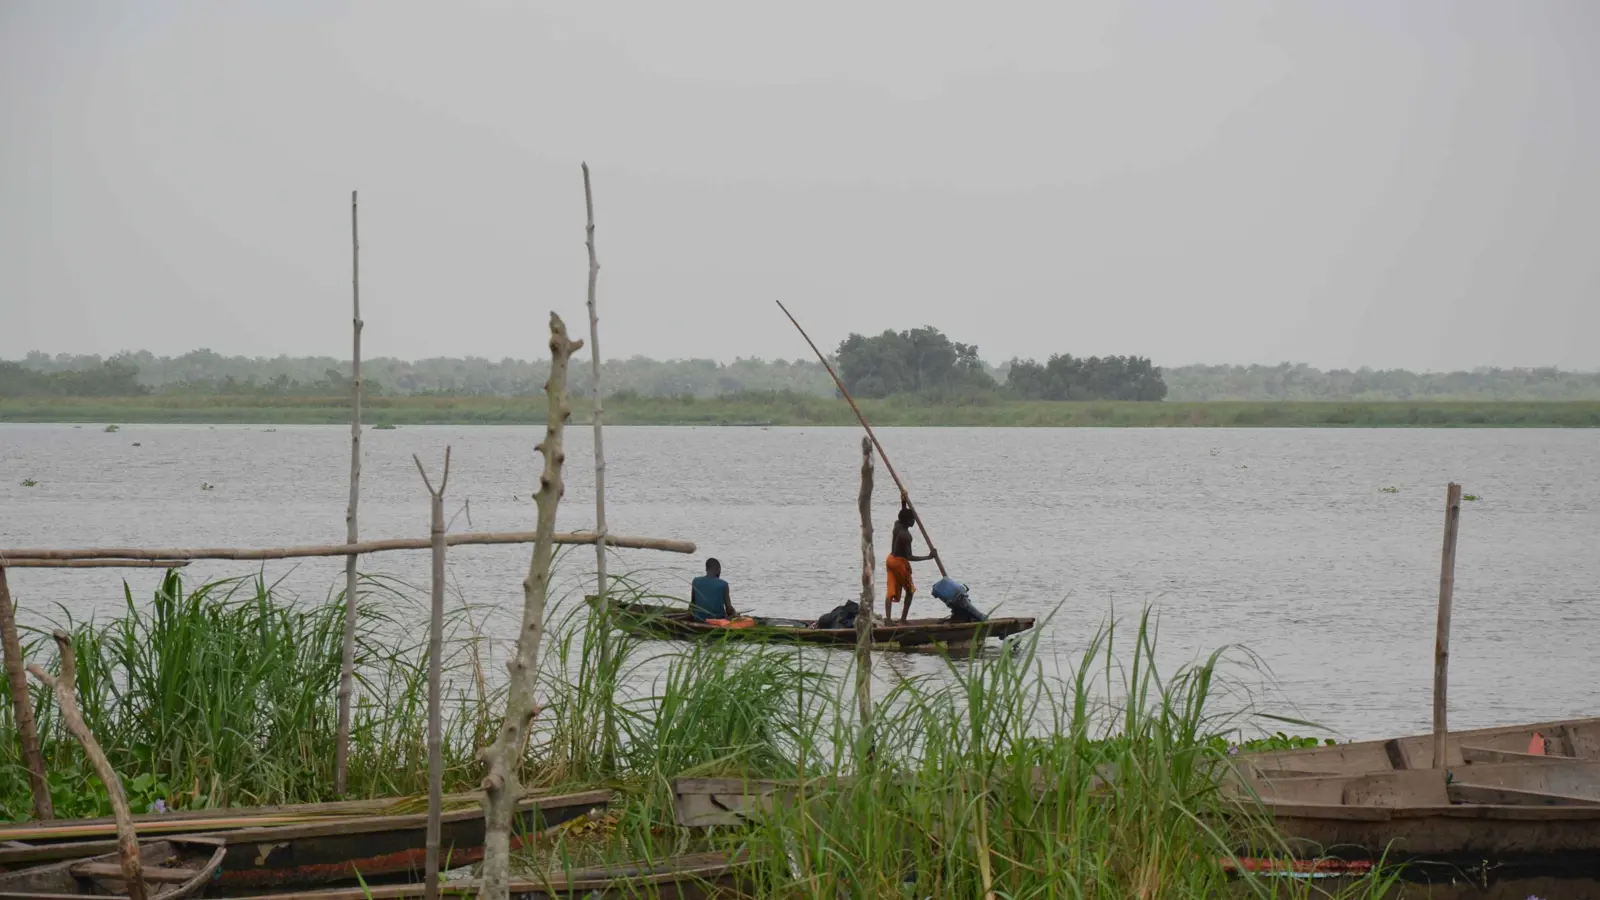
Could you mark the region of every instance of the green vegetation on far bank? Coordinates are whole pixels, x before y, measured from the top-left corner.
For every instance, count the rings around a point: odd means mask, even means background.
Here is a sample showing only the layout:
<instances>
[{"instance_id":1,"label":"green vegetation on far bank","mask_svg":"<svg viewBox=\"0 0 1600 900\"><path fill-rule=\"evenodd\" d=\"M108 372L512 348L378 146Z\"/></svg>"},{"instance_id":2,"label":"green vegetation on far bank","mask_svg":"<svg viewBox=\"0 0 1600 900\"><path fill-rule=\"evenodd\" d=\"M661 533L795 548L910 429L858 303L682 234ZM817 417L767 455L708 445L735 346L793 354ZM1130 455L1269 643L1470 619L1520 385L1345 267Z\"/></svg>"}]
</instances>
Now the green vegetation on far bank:
<instances>
[{"instance_id":1,"label":"green vegetation on far bank","mask_svg":"<svg viewBox=\"0 0 1600 900\"><path fill-rule=\"evenodd\" d=\"M1600 401L1544 402L1425 401L1411 402L1076 402L985 399L943 403L918 397L861 401L862 411L875 426L1067 427L1600 427ZM341 397L195 396L147 395L134 397L74 398L0 398L0 422L259 424L335 424L349 422L348 399ZM853 425L853 414L841 399L796 392L751 392L711 398L645 396L625 391L605 399L605 422L616 425ZM367 397L362 416L369 425L472 424L542 424L545 408L542 396L410 396ZM574 417L582 422L589 414L586 399L574 401Z\"/></svg>"}]
</instances>

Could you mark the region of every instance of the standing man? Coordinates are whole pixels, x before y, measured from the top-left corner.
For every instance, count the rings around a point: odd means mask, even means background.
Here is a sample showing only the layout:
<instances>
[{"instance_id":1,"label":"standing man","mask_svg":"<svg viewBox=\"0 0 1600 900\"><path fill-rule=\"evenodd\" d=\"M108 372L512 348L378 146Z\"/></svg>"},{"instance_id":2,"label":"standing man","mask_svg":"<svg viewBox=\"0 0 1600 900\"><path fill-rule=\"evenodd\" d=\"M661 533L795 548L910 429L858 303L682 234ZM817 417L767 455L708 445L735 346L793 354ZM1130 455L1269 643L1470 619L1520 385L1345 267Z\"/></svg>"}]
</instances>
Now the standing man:
<instances>
[{"instance_id":1,"label":"standing man","mask_svg":"<svg viewBox=\"0 0 1600 900\"><path fill-rule=\"evenodd\" d=\"M690 609L695 621L703 623L709 620L734 620L737 614L731 602L731 594L728 582L722 579L720 562L714 558L708 558L705 565L706 574L692 580L691 587Z\"/></svg>"},{"instance_id":2,"label":"standing man","mask_svg":"<svg viewBox=\"0 0 1600 900\"><path fill-rule=\"evenodd\" d=\"M886 557L887 591L885 606L885 621L892 621L892 607L898 598L903 603L901 621L905 621L916 589L912 577L911 562L933 560L936 554L917 556L913 555L911 528L916 522L916 515L911 507L908 495L902 490L902 505L893 530L890 554Z\"/></svg>"}]
</instances>

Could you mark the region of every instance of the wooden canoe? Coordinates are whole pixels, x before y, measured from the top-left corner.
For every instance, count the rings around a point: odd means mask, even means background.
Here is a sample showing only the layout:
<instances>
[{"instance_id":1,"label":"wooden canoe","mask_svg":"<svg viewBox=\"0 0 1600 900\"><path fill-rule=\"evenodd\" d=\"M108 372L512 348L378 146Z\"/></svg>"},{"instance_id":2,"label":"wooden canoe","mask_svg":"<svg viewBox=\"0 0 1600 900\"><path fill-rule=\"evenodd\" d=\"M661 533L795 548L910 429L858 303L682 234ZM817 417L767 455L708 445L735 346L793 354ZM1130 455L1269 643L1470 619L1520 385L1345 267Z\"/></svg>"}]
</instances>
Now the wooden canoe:
<instances>
[{"instance_id":1,"label":"wooden canoe","mask_svg":"<svg viewBox=\"0 0 1600 900\"><path fill-rule=\"evenodd\" d=\"M558 898L635 898L644 896L680 900L710 900L714 898L747 896L755 880L754 868L747 854L700 853L657 860L563 870L555 869L537 876L523 875L511 879L509 894L522 900L554 900ZM272 900L414 900L425 895L422 883L403 884L272 894ZM441 897L476 897L481 885L476 879L446 880L439 885Z\"/></svg>"},{"instance_id":2,"label":"wooden canoe","mask_svg":"<svg viewBox=\"0 0 1600 900\"><path fill-rule=\"evenodd\" d=\"M617 603L613 608L616 626L629 633L648 638L683 640L720 639L747 641L804 643L831 646L854 646L858 638L854 628L826 629L793 626L790 620L757 619L754 627L732 629L697 622L684 609L640 603ZM888 651L971 653L989 639L1002 639L1035 627L1035 618L992 618L984 622L973 623L924 618L875 626L872 632L873 650ZM592 596L588 600L593 604L598 599Z\"/></svg>"},{"instance_id":3,"label":"wooden canoe","mask_svg":"<svg viewBox=\"0 0 1600 900\"><path fill-rule=\"evenodd\" d=\"M1441 772L1420 770L1367 776L1342 776L1333 802L1306 803L1279 796L1258 804L1241 804L1237 814L1270 816L1277 835L1256 835L1244 827L1235 859L1223 861L1225 869L1249 868L1263 876L1274 870L1283 877L1358 878L1377 860L1399 868L1402 880L1429 885L1427 897L1520 900L1529 896L1600 899L1600 804L1549 806L1461 803ZM843 779L805 781L686 777L673 782L676 821L686 827L739 826L757 819L781 804L793 803L797 791L825 791ZM1552 766L1479 766L1475 774L1478 781L1527 784L1551 778ZM1565 787L1560 778L1579 778L1580 772L1539 783L1539 787ZM1343 789L1354 785L1351 798L1378 805L1346 805ZM1328 799L1328 783L1300 787ZM1231 816L1212 824L1228 829Z\"/></svg>"},{"instance_id":4,"label":"wooden canoe","mask_svg":"<svg viewBox=\"0 0 1600 900\"><path fill-rule=\"evenodd\" d=\"M1453 732L1446 734L1447 765L1461 765L1471 761L1504 761L1536 755L1560 756L1600 761L1600 718L1583 718ZM1290 772L1304 774L1358 774L1432 767L1433 735L1424 734L1384 740L1375 740L1311 748L1243 754L1237 760L1263 773ZM1541 755L1528 752L1537 742Z\"/></svg>"},{"instance_id":5,"label":"wooden canoe","mask_svg":"<svg viewBox=\"0 0 1600 900\"><path fill-rule=\"evenodd\" d=\"M1492 863L1504 866L1544 866L1547 871L1565 871L1586 858L1592 862L1576 868L1600 875L1600 763L1572 761L1564 765L1547 763L1479 764L1444 770L1417 770L1375 774L1253 779L1238 774L1227 782L1239 803L1239 815L1261 813L1271 817L1296 858L1380 859L1388 851L1391 862L1430 858L1454 865ZM685 777L672 782L676 821L684 827L737 826L759 818L778 805L792 803L798 791L827 791L834 779L807 781ZM1240 853L1267 854L1285 849L1271 841L1264 845L1242 845ZM1043 794L1048 788L1037 778L1035 788Z\"/></svg>"},{"instance_id":6,"label":"wooden canoe","mask_svg":"<svg viewBox=\"0 0 1600 900\"><path fill-rule=\"evenodd\" d=\"M79 897L127 897L126 884L122 876L120 854L115 852L92 857L48 863L0 874L0 900L66 900ZM223 862L226 849L221 839L211 837L180 837L141 844L140 851L148 897L152 900L181 900L194 895L212 883Z\"/></svg>"},{"instance_id":7,"label":"wooden canoe","mask_svg":"<svg viewBox=\"0 0 1600 900\"><path fill-rule=\"evenodd\" d=\"M275 824L282 816L278 812L261 818L274 824L216 829L217 817L200 816L162 825L221 839L226 847L225 859L215 881L220 887L245 889L290 887L337 883L361 878L370 881L406 875L423 870L426 836L426 814L342 816L315 816L289 824ZM575 793L526 797L519 803L512 846L521 846L522 838L609 805L610 791L588 791ZM473 805L453 809L441 815L442 858L449 865L465 865L482 859L484 827L482 807ZM23 847L0 846L0 865L12 867L47 860L72 859L116 849L114 839L36 843Z\"/></svg>"},{"instance_id":8,"label":"wooden canoe","mask_svg":"<svg viewBox=\"0 0 1600 900\"><path fill-rule=\"evenodd\" d=\"M1575 896L1600 884L1600 761L1545 756L1537 761L1467 763L1443 769L1410 769L1364 774L1265 777L1248 769L1237 772L1225 785L1248 805L1254 797L1275 826L1277 837L1247 838L1241 852L1289 851L1295 858L1382 859L1401 866L1407 880L1447 882L1468 875L1481 885L1506 884L1505 890L1524 890L1528 879L1553 879L1567 886L1550 896Z\"/></svg>"}]
</instances>

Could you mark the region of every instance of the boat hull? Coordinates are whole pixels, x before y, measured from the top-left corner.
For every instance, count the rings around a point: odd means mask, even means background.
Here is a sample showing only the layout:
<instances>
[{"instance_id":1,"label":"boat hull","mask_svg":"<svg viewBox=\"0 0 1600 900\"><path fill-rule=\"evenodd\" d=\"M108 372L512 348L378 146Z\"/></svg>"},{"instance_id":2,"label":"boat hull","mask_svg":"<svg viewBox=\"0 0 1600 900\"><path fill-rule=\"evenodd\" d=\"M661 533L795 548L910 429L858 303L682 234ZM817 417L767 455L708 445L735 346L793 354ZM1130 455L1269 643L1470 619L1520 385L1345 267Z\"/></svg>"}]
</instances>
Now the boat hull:
<instances>
[{"instance_id":1,"label":"boat hull","mask_svg":"<svg viewBox=\"0 0 1600 900\"><path fill-rule=\"evenodd\" d=\"M513 877L508 893L518 900L551 900L573 898L626 898L648 897L675 900L712 900L716 898L749 896L755 883L755 867L745 854L702 853L647 862L552 871L542 877ZM424 886L419 882L403 884L274 894L274 900L415 900L424 896ZM477 880L443 881L439 891L441 897L476 897L481 886Z\"/></svg>"},{"instance_id":2,"label":"boat hull","mask_svg":"<svg viewBox=\"0 0 1600 900\"><path fill-rule=\"evenodd\" d=\"M831 646L854 646L859 638L854 628L828 629L771 626L760 624L747 628L727 628L696 622L688 613L674 608L644 604L619 603L612 609L616 626L640 637L680 640L721 640L798 643ZM955 622L945 619L918 619L874 626L871 635L874 650L889 651L970 653L989 639L1003 639L1033 628L1034 618L992 618L978 623Z\"/></svg>"},{"instance_id":3,"label":"boat hull","mask_svg":"<svg viewBox=\"0 0 1600 900\"><path fill-rule=\"evenodd\" d=\"M296 823L211 831L219 819L199 816L175 826L222 841L227 851L210 890L242 891L335 884L360 878L369 882L412 876L425 868L426 814L336 816ZM523 798L514 819L513 847L520 846L524 838L608 805L611 794L606 790ZM448 866L471 864L482 859L485 828L481 808L471 807L446 812L441 818L441 862ZM49 860L79 858L115 848L115 840L60 841L23 848L0 848L0 860L13 867ZM270 821L282 819L287 806L261 818ZM226 821L248 820L237 816Z\"/></svg>"}]
</instances>

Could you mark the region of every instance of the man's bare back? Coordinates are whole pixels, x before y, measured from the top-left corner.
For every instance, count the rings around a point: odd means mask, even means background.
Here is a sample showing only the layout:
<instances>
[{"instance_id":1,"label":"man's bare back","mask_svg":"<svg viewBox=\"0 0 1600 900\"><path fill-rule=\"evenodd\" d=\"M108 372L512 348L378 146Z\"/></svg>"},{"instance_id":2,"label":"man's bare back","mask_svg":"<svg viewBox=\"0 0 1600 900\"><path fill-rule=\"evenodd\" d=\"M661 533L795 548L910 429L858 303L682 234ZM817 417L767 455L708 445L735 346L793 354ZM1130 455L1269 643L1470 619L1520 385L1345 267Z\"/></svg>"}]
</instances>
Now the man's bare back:
<instances>
[{"instance_id":1,"label":"man's bare back","mask_svg":"<svg viewBox=\"0 0 1600 900\"><path fill-rule=\"evenodd\" d=\"M897 521L893 529L890 554L908 559L912 559L912 537L910 529L906 524Z\"/></svg>"}]
</instances>

